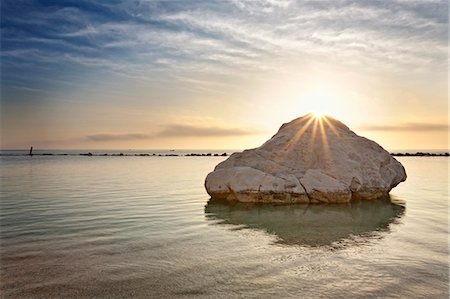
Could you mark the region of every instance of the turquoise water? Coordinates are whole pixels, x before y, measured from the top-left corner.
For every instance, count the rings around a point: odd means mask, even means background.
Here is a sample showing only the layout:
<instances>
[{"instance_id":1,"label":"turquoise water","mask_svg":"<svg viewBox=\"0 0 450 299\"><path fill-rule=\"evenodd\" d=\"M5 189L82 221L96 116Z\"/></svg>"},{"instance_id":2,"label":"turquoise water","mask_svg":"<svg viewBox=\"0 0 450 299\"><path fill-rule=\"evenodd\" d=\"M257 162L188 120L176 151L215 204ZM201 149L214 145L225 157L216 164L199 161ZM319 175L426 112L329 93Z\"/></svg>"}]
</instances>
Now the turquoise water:
<instances>
[{"instance_id":1,"label":"turquoise water","mask_svg":"<svg viewBox=\"0 0 450 299\"><path fill-rule=\"evenodd\" d=\"M334 206L259 206L210 202L203 186L204 177L224 157L166 157L2 156L1 160L1 290L3 298L122 298L126 297L183 298L372 298L382 297L405 298L448 298L448 157L399 157L407 171L408 179L392 191L390 200Z\"/></svg>"}]
</instances>

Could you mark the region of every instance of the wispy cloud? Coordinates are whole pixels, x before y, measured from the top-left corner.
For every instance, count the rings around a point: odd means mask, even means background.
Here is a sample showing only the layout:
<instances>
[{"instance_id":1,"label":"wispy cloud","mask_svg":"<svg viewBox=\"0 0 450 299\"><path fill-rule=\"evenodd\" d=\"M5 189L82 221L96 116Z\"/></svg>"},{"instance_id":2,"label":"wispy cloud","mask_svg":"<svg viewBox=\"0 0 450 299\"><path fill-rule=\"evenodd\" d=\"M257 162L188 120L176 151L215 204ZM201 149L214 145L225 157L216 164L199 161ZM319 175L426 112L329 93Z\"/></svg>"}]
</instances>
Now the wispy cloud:
<instances>
[{"instance_id":1,"label":"wispy cloud","mask_svg":"<svg viewBox=\"0 0 450 299\"><path fill-rule=\"evenodd\" d=\"M118 134L104 133L94 134L86 136L86 139L90 141L100 142L111 141L123 141L140 140L175 137L179 138L192 137L217 137L240 136L260 134L262 131L258 129L246 128L237 128L215 127L195 126L191 125L170 124L161 127L159 131L151 134L139 133L128 133Z\"/></svg>"},{"instance_id":2,"label":"wispy cloud","mask_svg":"<svg viewBox=\"0 0 450 299\"><path fill-rule=\"evenodd\" d=\"M444 123L439 124L433 123L405 123L407 124L391 125L372 125L362 126L361 129L371 131L449 131L449 125Z\"/></svg>"},{"instance_id":3,"label":"wispy cloud","mask_svg":"<svg viewBox=\"0 0 450 299\"><path fill-rule=\"evenodd\" d=\"M218 137L235 136L252 135L261 133L261 131L256 129L227 128L215 127L201 127L186 125L167 125L162 131L158 133L158 136L165 137Z\"/></svg>"},{"instance_id":4,"label":"wispy cloud","mask_svg":"<svg viewBox=\"0 0 450 299\"><path fill-rule=\"evenodd\" d=\"M288 62L304 58L326 60L372 69L411 70L428 68L445 63L447 55L448 5L447 1L351 1L347 0L319 1L301 1L279 0L251 1L243 0L202 2L164 1L116 1L109 3L93 1L72 2L67 5L54 3L48 6L43 4L6 0L2 12L2 50L5 59L12 63L25 60L36 65L49 65L51 58L56 60L52 67L56 68L63 64L93 68L99 71L111 70L117 75L149 76L154 68L165 69L170 73L201 69L207 72L214 70L226 71L239 67L247 70L280 69ZM164 64L160 61L170 61L174 63ZM32 30L38 26L40 31ZM75 71L74 67L66 70Z\"/></svg>"},{"instance_id":5,"label":"wispy cloud","mask_svg":"<svg viewBox=\"0 0 450 299\"><path fill-rule=\"evenodd\" d=\"M87 139L93 141L101 141L99 142L106 141L119 141L136 140L149 139L153 137L152 135L137 133L128 133L124 134L95 134L86 136Z\"/></svg>"}]
</instances>

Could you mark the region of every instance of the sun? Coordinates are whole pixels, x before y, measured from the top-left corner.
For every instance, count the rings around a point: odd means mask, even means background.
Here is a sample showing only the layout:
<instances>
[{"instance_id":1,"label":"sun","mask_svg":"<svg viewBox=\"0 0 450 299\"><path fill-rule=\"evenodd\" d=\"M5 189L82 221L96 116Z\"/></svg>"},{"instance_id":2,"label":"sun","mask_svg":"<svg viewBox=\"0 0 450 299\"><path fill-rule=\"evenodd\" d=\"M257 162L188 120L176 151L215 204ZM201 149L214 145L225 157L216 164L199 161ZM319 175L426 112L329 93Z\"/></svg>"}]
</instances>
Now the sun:
<instances>
[{"instance_id":1,"label":"sun","mask_svg":"<svg viewBox=\"0 0 450 299\"><path fill-rule=\"evenodd\" d=\"M320 111L313 111L311 112L314 117L317 118L322 118L324 115L324 113Z\"/></svg>"},{"instance_id":2,"label":"sun","mask_svg":"<svg viewBox=\"0 0 450 299\"><path fill-rule=\"evenodd\" d=\"M302 103L303 108L307 111L309 110L315 118L319 119L329 115L333 115L340 109L339 104L339 96L337 92L334 92L325 88L312 90L304 94L302 98Z\"/></svg>"}]
</instances>

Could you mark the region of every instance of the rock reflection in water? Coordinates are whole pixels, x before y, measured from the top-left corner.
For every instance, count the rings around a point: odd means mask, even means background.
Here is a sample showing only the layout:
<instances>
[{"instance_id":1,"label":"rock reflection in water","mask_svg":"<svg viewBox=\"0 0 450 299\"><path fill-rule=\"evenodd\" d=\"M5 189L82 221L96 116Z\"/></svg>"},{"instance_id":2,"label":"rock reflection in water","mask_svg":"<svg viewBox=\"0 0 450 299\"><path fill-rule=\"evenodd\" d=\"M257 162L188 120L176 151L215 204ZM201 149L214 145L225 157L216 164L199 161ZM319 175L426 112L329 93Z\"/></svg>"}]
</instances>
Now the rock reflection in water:
<instances>
[{"instance_id":1,"label":"rock reflection in water","mask_svg":"<svg viewBox=\"0 0 450 299\"><path fill-rule=\"evenodd\" d=\"M205 214L207 219L212 221L216 224L240 225L246 228L263 230L277 237L277 243L289 245L315 246L338 246L350 240L354 243L365 242L369 239L381 237L390 230L390 224L399 223L400 218L404 215L405 207L400 203L389 197L382 200L352 202L348 204L326 205L265 205L210 200L205 207Z\"/></svg>"}]
</instances>

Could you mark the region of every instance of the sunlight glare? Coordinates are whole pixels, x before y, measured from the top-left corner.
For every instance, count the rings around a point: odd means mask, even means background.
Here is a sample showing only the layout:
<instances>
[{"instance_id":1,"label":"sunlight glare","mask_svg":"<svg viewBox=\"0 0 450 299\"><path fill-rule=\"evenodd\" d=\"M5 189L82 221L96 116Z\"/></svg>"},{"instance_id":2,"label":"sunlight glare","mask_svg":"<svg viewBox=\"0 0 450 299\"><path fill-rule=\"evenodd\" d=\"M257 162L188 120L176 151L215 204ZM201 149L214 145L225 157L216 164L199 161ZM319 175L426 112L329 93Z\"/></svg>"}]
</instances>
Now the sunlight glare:
<instances>
[{"instance_id":1,"label":"sunlight glare","mask_svg":"<svg viewBox=\"0 0 450 299\"><path fill-rule=\"evenodd\" d=\"M324 114L320 111L312 111L313 116L316 118L321 118Z\"/></svg>"},{"instance_id":2,"label":"sunlight glare","mask_svg":"<svg viewBox=\"0 0 450 299\"><path fill-rule=\"evenodd\" d=\"M305 105L305 108L312 112L313 116L316 118L321 118L326 115L334 116L339 110L339 100L338 96L334 93L328 90L322 89L324 90L317 90L317 89L310 92L306 93L303 97Z\"/></svg>"}]
</instances>

